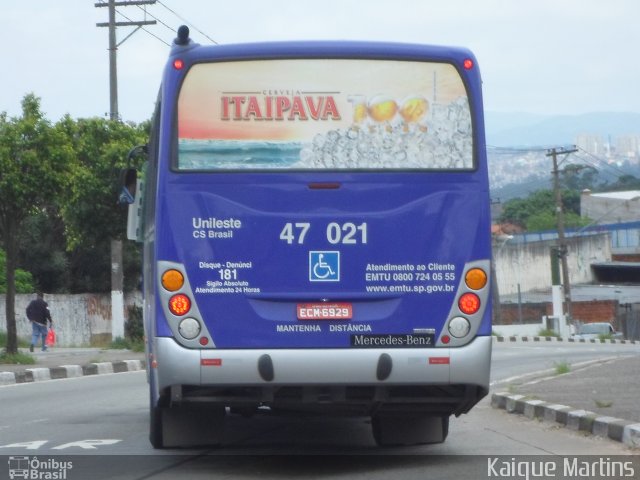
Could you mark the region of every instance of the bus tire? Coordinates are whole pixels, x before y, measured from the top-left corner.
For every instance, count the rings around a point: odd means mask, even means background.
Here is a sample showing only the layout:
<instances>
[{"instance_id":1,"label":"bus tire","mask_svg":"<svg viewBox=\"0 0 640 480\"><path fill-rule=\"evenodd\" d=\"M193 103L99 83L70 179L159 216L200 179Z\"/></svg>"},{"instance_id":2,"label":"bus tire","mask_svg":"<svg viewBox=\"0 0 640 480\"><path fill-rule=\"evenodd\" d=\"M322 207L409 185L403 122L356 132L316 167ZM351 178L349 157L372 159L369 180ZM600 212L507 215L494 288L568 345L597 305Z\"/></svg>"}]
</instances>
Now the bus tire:
<instances>
[{"instance_id":1,"label":"bus tire","mask_svg":"<svg viewBox=\"0 0 640 480\"><path fill-rule=\"evenodd\" d=\"M378 446L400 446L441 443L444 442L448 435L449 425L449 416L431 416L422 414L412 415L387 415L381 414L372 417L372 429L374 438Z\"/></svg>"},{"instance_id":2,"label":"bus tire","mask_svg":"<svg viewBox=\"0 0 640 480\"><path fill-rule=\"evenodd\" d=\"M150 442L154 449L159 449L163 448L163 416L162 407L151 407L150 412L150 421L149 438Z\"/></svg>"}]
</instances>

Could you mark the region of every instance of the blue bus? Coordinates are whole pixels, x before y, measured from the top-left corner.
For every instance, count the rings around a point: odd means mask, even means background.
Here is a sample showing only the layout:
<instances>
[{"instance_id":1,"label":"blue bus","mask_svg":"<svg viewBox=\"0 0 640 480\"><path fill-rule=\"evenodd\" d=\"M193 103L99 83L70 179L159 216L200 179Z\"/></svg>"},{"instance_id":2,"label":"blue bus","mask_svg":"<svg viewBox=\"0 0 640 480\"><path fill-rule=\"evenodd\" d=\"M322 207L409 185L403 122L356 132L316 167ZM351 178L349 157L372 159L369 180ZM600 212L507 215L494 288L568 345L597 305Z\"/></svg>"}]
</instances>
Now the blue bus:
<instances>
[{"instance_id":1,"label":"blue bus","mask_svg":"<svg viewBox=\"0 0 640 480\"><path fill-rule=\"evenodd\" d=\"M466 413L488 393L491 351L490 244L490 213L480 74L474 55L467 49L377 42L288 42L201 46L189 39L188 29L181 27L165 67L143 173L127 172L131 235L144 243L144 320L149 360L150 440L155 448L221 443L225 416L236 414L321 414L371 417L373 438L381 445L436 443L446 440L450 416Z\"/></svg>"}]
</instances>

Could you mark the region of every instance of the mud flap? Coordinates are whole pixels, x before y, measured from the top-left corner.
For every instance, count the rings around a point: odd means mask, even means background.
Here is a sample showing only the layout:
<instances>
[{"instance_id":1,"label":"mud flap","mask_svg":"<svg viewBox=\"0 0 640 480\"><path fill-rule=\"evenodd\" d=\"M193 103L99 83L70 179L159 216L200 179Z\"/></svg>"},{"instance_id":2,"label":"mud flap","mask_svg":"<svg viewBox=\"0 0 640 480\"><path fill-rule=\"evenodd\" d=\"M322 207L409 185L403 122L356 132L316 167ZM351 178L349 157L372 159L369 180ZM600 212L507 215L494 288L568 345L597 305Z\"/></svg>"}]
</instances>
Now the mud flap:
<instances>
[{"instance_id":1,"label":"mud flap","mask_svg":"<svg viewBox=\"0 0 640 480\"><path fill-rule=\"evenodd\" d=\"M155 417L152 413L152 431L162 432L160 443L156 437L156 444L152 443L155 448L179 448L203 446L218 446L223 439L225 410L224 406L198 405L175 405L171 407L158 408ZM157 424L153 425L154 419Z\"/></svg>"}]
</instances>

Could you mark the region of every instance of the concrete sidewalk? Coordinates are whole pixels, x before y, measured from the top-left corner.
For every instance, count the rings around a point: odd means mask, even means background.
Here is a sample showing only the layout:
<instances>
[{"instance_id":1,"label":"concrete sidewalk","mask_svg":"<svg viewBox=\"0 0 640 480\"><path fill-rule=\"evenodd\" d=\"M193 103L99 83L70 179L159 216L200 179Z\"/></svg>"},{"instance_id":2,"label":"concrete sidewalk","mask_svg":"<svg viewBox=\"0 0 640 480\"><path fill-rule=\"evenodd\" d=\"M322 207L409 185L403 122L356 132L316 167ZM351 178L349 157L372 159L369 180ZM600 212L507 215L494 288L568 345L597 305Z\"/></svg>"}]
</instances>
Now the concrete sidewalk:
<instances>
[{"instance_id":1,"label":"concrete sidewalk","mask_svg":"<svg viewBox=\"0 0 640 480\"><path fill-rule=\"evenodd\" d=\"M135 352L128 350L89 348L64 348L50 347L45 353L37 349L31 354L28 349L20 349L20 351L35 358L36 364L30 365L0 364L0 385L5 385L30 382L108 373L116 373L146 369L144 352Z\"/></svg>"},{"instance_id":2,"label":"concrete sidewalk","mask_svg":"<svg viewBox=\"0 0 640 480\"><path fill-rule=\"evenodd\" d=\"M640 356L631 356L617 357L571 365L569 372L562 374L550 372L546 375L528 379L520 384L510 386L507 392L503 391L492 394L492 407L505 409L509 413L521 414L535 420L551 422L560 426L622 442L631 448L640 448Z\"/></svg>"}]
</instances>

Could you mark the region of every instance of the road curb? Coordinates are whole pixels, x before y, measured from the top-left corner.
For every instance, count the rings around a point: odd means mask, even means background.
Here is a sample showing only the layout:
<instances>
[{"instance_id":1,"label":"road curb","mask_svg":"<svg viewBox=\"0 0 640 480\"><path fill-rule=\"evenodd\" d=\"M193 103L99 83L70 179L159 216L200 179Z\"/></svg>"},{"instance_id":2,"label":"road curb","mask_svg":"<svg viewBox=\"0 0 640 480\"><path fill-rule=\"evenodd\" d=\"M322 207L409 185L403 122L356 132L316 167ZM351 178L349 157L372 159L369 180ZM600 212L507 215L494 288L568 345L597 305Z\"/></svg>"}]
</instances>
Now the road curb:
<instances>
[{"instance_id":1,"label":"road curb","mask_svg":"<svg viewBox=\"0 0 640 480\"><path fill-rule=\"evenodd\" d=\"M590 411L578 409L569 406L556 404L518 394L512 394L505 392L492 393L491 406L497 409L502 409L509 413L513 413L523 415L530 419L553 423L574 430L620 442L631 448L640 448L640 424L613 417L604 416Z\"/></svg>"},{"instance_id":2,"label":"road curb","mask_svg":"<svg viewBox=\"0 0 640 480\"><path fill-rule=\"evenodd\" d=\"M569 343L594 344L623 344L640 345L640 340L627 340L605 339L580 339L543 336L545 337L537 336L498 336L494 335L492 338L494 343L511 343L544 342L555 342L560 343L564 342Z\"/></svg>"},{"instance_id":3,"label":"road curb","mask_svg":"<svg viewBox=\"0 0 640 480\"><path fill-rule=\"evenodd\" d=\"M58 367L44 368L28 368L20 372L0 372L0 386L7 385L71 378L75 378L85 376L128 372L144 370L146 367L144 360L123 360L119 361L94 363L83 365L63 365Z\"/></svg>"}]
</instances>

